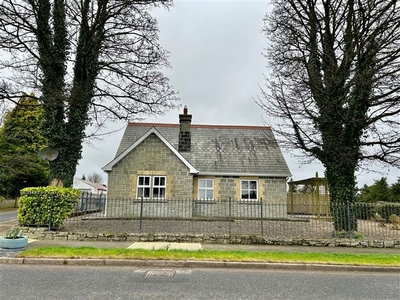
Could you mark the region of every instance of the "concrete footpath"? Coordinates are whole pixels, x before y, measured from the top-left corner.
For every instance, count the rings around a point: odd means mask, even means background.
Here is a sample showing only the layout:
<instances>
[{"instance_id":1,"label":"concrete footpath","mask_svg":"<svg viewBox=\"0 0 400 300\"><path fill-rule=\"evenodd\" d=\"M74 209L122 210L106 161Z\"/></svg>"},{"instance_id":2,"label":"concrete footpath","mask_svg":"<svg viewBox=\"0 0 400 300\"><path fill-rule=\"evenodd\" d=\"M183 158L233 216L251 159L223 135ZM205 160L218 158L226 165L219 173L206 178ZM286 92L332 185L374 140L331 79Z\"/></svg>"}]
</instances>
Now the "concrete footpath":
<instances>
[{"instance_id":1,"label":"concrete footpath","mask_svg":"<svg viewBox=\"0 0 400 300\"><path fill-rule=\"evenodd\" d=\"M60 240L31 240L28 244L27 249L42 247L62 246L77 247L112 248L122 248L156 250L160 249L171 250L185 250L189 251L212 250L235 251L290 252L352 253L399 254L399 266L395 267L369 266L343 265L304 263L281 263L259 262L237 262L215 261L181 260L149 260L127 259L110 259L106 258L96 259L50 258L17 258L12 255L5 257L0 257L0 263L17 264L65 265L106 266L120 266L141 267L164 268L237 268L273 270L314 271L373 272L398 273L400 276L400 249L392 248L362 248L340 247L315 247L252 245L235 245L231 244L227 245L213 244L188 243L150 242L139 242L135 243L129 242L70 241Z\"/></svg>"}]
</instances>

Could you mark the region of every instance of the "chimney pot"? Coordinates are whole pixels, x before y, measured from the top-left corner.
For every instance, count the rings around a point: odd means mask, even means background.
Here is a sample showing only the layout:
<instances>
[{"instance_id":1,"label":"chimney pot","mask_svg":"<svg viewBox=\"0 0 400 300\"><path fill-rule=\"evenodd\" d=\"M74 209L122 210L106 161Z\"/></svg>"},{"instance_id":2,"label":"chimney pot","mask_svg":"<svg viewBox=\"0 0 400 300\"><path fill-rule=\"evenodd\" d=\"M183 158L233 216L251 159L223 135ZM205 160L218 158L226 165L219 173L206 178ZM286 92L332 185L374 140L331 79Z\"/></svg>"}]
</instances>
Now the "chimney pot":
<instances>
[{"instance_id":1,"label":"chimney pot","mask_svg":"<svg viewBox=\"0 0 400 300\"><path fill-rule=\"evenodd\" d=\"M188 109L186 105L185 105L183 110L183 114L186 115L188 114Z\"/></svg>"}]
</instances>

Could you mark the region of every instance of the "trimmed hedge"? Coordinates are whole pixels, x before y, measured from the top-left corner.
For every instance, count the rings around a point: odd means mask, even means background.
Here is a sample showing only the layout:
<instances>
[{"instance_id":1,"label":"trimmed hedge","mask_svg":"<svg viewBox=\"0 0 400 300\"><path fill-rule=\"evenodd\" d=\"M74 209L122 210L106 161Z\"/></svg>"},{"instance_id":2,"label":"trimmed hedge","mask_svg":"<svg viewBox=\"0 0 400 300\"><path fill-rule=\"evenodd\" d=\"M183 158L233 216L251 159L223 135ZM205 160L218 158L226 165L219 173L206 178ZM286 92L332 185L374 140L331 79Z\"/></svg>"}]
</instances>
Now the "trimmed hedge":
<instances>
[{"instance_id":1,"label":"trimmed hedge","mask_svg":"<svg viewBox=\"0 0 400 300\"><path fill-rule=\"evenodd\" d=\"M50 186L46 187L24 188L21 192L21 196L19 201L18 220L20 225L25 226L49 226L50 216L51 214L51 228L60 228L64 219L68 218L73 211L75 210L76 204L79 201L80 191L75 189Z\"/></svg>"}]
</instances>

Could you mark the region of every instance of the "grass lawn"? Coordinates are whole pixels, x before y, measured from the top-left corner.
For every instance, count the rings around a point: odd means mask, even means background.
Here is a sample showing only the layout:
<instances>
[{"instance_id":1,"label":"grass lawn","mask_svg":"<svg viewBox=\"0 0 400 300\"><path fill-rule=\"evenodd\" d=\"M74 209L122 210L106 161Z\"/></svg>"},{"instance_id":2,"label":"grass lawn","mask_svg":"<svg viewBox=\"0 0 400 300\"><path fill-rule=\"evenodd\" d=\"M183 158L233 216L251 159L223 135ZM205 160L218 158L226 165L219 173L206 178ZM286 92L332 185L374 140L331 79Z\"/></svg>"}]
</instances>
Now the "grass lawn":
<instances>
[{"instance_id":1,"label":"grass lawn","mask_svg":"<svg viewBox=\"0 0 400 300\"><path fill-rule=\"evenodd\" d=\"M219 261L252 262L275 262L298 263L312 263L367 266L367 265L382 266L396 266L400 267L400 252L398 255L390 254L361 254L329 253L313 252L305 253L295 252L291 253L281 252L258 252L236 251L212 251L202 250L198 251L158 250L135 250L123 248L106 248L84 247L74 247L61 246L57 247L44 247L29 249L23 251L16 256L19 257L58 258L109 258L132 259L159 260L196 260Z\"/></svg>"}]
</instances>

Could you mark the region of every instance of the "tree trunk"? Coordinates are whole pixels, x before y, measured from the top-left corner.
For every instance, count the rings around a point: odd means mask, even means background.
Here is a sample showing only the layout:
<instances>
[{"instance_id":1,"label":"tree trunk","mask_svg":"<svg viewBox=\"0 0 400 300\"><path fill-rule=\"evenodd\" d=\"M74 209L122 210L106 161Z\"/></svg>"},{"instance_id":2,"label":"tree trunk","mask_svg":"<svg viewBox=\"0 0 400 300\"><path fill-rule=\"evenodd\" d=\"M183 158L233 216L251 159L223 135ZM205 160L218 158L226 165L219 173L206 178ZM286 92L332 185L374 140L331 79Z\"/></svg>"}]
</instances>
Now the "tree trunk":
<instances>
[{"instance_id":1,"label":"tree trunk","mask_svg":"<svg viewBox=\"0 0 400 300\"><path fill-rule=\"evenodd\" d=\"M332 159L332 162L326 164L326 177L328 180L330 196L330 207L333 218L335 231L343 232L344 231L349 233L357 231L357 220L354 211L354 206L356 189L355 188L356 184L355 175L355 167L350 164L344 163L338 163L336 159Z\"/></svg>"},{"instance_id":2,"label":"tree trunk","mask_svg":"<svg viewBox=\"0 0 400 300\"><path fill-rule=\"evenodd\" d=\"M49 143L53 144L59 150L60 154L59 158L50 164L50 173L56 181L61 181L64 186L68 187L72 186L73 180L78 162L82 156L82 143L85 136L85 129L88 122L88 113L98 70L98 60L101 46L102 36L104 29L104 23L99 22L98 26L94 29L89 27L88 18L90 1L85 1L82 13L82 18L74 66L73 81L70 93L63 98L64 94L64 73L60 72L56 73L57 76L47 76L46 78L53 80L59 76L60 84L56 86L52 85L43 85L43 90L48 89L55 94L51 99L56 99L57 96L62 98L61 104L67 101L68 105L63 113L54 118L54 123L49 124L49 128L55 129L58 134L48 135ZM60 62L61 67L67 62L65 56ZM64 41L63 50L66 51L67 41ZM62 10L63 14L59 21L61 22L65 16L65 12ZM61 26L61 32L66 26ZM103 22L107 19L103 16ZM53 111L49 111L48 116Z\"/></svg>"}]
</instances>

